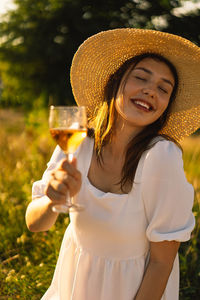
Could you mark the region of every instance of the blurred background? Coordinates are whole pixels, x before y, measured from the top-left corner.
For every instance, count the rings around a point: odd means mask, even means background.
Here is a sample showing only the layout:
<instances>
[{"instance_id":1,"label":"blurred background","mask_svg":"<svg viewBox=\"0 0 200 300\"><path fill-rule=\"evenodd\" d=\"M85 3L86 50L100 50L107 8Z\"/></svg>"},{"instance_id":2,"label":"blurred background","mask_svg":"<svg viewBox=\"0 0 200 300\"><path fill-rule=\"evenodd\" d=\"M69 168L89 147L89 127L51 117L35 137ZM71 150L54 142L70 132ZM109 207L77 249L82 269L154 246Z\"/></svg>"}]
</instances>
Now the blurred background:
<instances>
[{"instance_id":1,"label":"blurred background","mask_svg":"<svg viewBox=\"0 0 200 300\"><path fill-rule=\"evenodd\" d=\"M48 105L75 104L71 90L69 76L71 61L74 54L80 44L88 37L103 30L124 27L146 28L159 30L177 34L190 40L200 46L200 1L162 0L149 1L145 0L45 0L0 0L0 299L40 299L51 281L62 237L69 220L67 215L60 215L57 222L50 231L43 233L30 233L26 228L24 218L26 208L31 199L31 186L34 181L40 179L55 146L48 133ZM192 183L195 189L195 200L194 211L197 225L193 232L191 241L182 244L180 251L181 280L180 295L181 300L200 299L200 159L200 139L197 132L182 143L183 151L184 167L188 181Z\"/></svg>"}]
</instances>

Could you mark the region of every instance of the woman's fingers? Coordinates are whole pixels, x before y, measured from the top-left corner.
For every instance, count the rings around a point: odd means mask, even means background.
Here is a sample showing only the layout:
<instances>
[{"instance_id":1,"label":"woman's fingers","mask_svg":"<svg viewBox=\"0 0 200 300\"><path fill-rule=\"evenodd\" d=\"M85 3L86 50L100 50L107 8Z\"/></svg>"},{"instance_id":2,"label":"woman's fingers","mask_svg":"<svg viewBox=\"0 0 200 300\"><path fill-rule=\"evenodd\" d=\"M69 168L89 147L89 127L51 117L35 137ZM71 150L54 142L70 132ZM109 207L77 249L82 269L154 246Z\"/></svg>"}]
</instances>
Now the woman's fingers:
<instances>
[{"instance_id":1,"label":"woman's fingers","mask_svg":"<svg viewBox=\"0 0 200 300\"><path fill-rule=\"evenodd\" d=\"M69 161L65 159L63 160L62 160L58 166L58 169L65 171L68 174L78 180L82 179L81 178L81 174L76 168L76 159L72 159L74 160L70 163L71 162L67 162Z\"/></svg>"},{"instance_id":2,"label":"woman's fingers","mask_svg":"<svg viewBox=\"0 0 200 300\"><path fill-rule=\"evenodd\" d=\"M61 180L57 180L56 176L55 174L55 178L51 180L50 185L53 189L59 193L62 193L60 194L66 195L67 191L68 191L68 187L65 182L64 182Z\"/></svg>"},{"instance_id":3,"label":"woman's fingers","mask_svg":"<svg viewBox=\"0 0 200 300\"><path fill-rule=\"evenodd\" d=\"M63 171L59 170L58 171L54 173L54 177L56 181L57 182L52 181L52 186L58 191L62 193L66 193L65 187L66 188L68 189L71 197L75 195L80 188L81 184L81 174L79 171L76 175L76 177L69 174ZM64 186L62 185L63 183L64 185Z\"/></svg>"},{"instance_id":4,"label":"woman's fingers","mask_svg":"<svg viewBox=\"0 0 200 300\"><path fill-rule=\"evenodd\" d=\"M78 181L75 177L68 175L67 181L66 183L69 189L70 198L71 197L72 197L80 190L81 184L81 176L79 180Z\"/></svg>"},{"instance_id":5,"label":"woman's fingers","mask_svg":"<svg viewBox=\"0 0 200 300\"><path fill-rule=\"evenodd\" d=\"M55 172L53 172L54 179L56 180L64 183L67 184L67 180L69 175L68 174L68 173L64 171L59 169L60 170L58 170Z\"/></svg>"},{"instance_id":6,"label":"woman's fingers","mask_svg":"<svg viewBox=\"0 0 200 300\"><path fill-rule=\"evenodd\" d=\"M75 195L80 189L81 185L81 174L76 168L76 160L73 160L71 164L65 159L63 159L58 165L56 169L51 173L51 176L45 193L53 202L56 201L62 201L64 196L66 201L67 192L68 194L68 191L71 197Z\"/></svg>"},{"instance_id":7,"label":"woman's fingers","mask_svg":"<svg viewBox=\"0 0 200 300\"><path fill-rule=\"evenodd\" d=\"M45 190L45 193L52 201L54 205L57 204L65 204L66 202L66 195L64 195L58 192L50 185L49 184Z\"/></svg>"},{"instance_id":8,"label":"woman's fingers","mask_svg":"<svg viewBox=\"0 0 200 300\"><path fill-rule=\"evenodd\" d=\"M72 180L77 182L81 181L81 173L78 171L71 173L73 172L68 172L61 170L57 170L57 171L53 173L55 179L64 183L68 186L70 187L71 186L70 183Z\"/></svg>"}]
</instances>

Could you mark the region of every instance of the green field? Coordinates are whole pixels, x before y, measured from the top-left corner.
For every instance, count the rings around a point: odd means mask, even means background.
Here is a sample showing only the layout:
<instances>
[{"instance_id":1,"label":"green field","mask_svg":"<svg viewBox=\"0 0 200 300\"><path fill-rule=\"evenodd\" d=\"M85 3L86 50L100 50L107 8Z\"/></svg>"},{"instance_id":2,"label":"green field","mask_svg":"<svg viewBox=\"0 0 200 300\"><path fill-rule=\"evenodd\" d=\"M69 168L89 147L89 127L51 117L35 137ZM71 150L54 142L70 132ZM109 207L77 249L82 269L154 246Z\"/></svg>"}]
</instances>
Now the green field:
<instances>
[{"instance_id":1,"label":"green field","mask_svg":"<svg viewBox=\"0 0 200 300\"><path fill-rule=\"evenodd\" d=\"M68 217L64 215L60 215L57 222L50 231L42 233L32 233L27 230L24 217L26 208L31 199L31 189L32 183L40 178L55 146L48 133L47 116L47 111L39 111L25 114L19 111L7 110L0 110L0 269L0 299L24 299L39 300L49 285L52 277L63 234L69 221ZM180 300L195 300L200 299L200 137L193 137L185 140L182 145L184 150L184 165L187 178L193 185L195 189L195 199L194 212L197 224L190 241L181 245L180 254L181 279L180 296Z\"/></svg>"}]
</instances>

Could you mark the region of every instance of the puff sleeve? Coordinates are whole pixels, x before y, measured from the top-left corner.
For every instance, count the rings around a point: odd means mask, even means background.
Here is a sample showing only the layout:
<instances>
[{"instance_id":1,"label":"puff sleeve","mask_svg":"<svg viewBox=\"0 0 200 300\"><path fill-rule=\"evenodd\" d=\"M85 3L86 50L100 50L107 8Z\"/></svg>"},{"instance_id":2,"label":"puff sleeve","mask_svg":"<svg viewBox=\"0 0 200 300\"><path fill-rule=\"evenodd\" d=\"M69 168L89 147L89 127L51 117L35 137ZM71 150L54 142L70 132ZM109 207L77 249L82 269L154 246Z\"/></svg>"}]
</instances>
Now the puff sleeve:
<instances>
[{"instance_id":1,"label":"puff sleeve","mask_svg":"<svg viewBox=\"0 0 200 300\"><path fill-rule=\"evenodd\" d=\"M64 158L65 158L65 154L64 153L59 146L56 146L56 147L52 155L50 160L47 165L47 168L44 173L41 180L34 182L32 188L32 200L34 200L43 196L44 196L44 190L50 176L51 172L56 166L59 161Z\"/></svg>"},{"instance_id":2,"label":"puff sleeve","mask_svg":"<svg viewBox=\"0 0 200 300\"><path fill-rule=\"evenodd\" d=\"M153 242L158 242L166 240L186 241L190 239L190 236L195 224L195 220L192 209L194 198L194 191L192 185L188 183L185 176L183 167L182 152L173 142L165 140L161 140L154 145L148 152L145 159L142 174L142 179L141 183L142 187L142 194L148 225L146 231L147 239Z\"/></svg>"}]
</instances>

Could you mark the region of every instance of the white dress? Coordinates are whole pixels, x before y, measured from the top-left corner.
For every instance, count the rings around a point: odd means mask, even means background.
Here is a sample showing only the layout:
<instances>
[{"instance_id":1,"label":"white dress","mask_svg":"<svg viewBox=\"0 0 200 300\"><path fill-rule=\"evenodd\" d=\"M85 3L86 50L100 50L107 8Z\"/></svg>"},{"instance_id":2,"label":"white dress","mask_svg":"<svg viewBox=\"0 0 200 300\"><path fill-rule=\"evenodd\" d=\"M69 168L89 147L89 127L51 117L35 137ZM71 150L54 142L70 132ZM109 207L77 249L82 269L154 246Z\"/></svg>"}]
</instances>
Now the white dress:
<instances>
[{"instance_id":1,"label":"white dress","mask_svg":"<svg viewBox=\"0 0 200 300\"><path fill-rule=\"evenodd\" d=\"M133 300L141 283L148 260L149 246L149 241L157 242L167 240L186 241L190 239L191 232L194 227L195 221L192 211L194 194L193 187L187 181L184 174L181 150L172 142L164 140L159 141L149 150L143 153L138 165L132 189L129 194L118 194L102 192L91 184L87 176L91 160L93 148L93 140L87 137L77 151L78 167L82 174L82 187L75 200L86 208L79 212L72 212L70 216L70 222L63 239L55 271L51 285L41 300ZM162 300L179 300L179 264L177 255L173 268L163 295ZM44 195L43 191L51 170L55 168L57 162L65 156L58 146L57 146L42 179L33 185L33 199Z\"/></svg>"}]
</instances>

